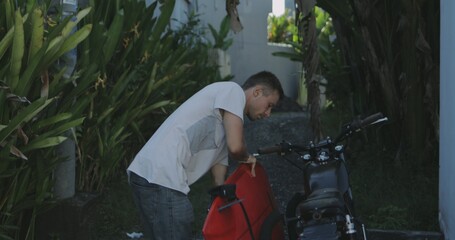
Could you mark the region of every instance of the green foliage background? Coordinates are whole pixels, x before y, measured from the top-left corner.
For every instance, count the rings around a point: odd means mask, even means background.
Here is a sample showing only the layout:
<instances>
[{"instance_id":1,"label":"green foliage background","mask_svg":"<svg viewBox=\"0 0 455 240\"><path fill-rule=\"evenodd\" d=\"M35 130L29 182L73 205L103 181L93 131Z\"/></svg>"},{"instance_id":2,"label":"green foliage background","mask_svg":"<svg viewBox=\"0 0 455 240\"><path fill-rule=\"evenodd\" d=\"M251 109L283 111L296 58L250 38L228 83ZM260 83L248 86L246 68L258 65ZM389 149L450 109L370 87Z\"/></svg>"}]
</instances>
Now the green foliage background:
<instances>
[{"instance_id":1,"label":"green foliage background","mask_svg":"<svg viewBox=\"0 0 455 240\"><path fill-rule=\"evenodd\" d=\"M295 19L293 15L289 9L285 9L285 11L282 15L278 16L270 14L267 18L267 24L268 37L267 35L268 42L279 43L293 42L297 41L297 28L295 25Z\"/></svg>"},{"instance_id":2,"label":"green foliage background","mask_svg":"<svg viewBox=\"0 0 455 240\"><path fill-rule=\"evenodd\" d=\"M350 158L354 160L352 166L352 184L356 200L357 208L370 227L389 229L405 229L438 230L438 212L439 80L438 68L439 50L439 1L331 1L319 0L307 16L296 16L302 27L299 31L310 29L310 24L314 24L317 34L316 62L308 62L306 56L314 56L309 46L302 43L302 39L288 43L295 49L295 53L279 52L273 55L300 62L317 67L316 74L326 79L324 94L328 101L325 110L321 112L321 130L325 136L336 134L341 125L359 114L364 116L376 112L383 112L391 121L379 131L371 131L351 143ZM299 103L308 103L305 98L310 94L305 94L308 87L302 78L300 85ZM305 6L311 1L297 0L298 5Z\"/></svg>"},{"instance_id":3,"label":"green foliage background","mask_svg":"<svg viewBox=\"0 0 455 240\"><path fill-rule=\"evenodd\" d=\"M60 162L67 160L57 153L58 145L69 138L77 143L77 190L101 192L124 171L132 157L170 112L196 91L210 82L228 80L220 77L217 66L209 57L215 49L227 50L233 41L227 38L229 30L227 18L222 23L219 30L209 24L208 29L214 38L214 44L202 38L202 29L196 16L190 14L188 22L175 29L168 28L175 1L156 1L148 7L142 0L91 0L72 17L62 18L60 9L51 12L50 0L5 0L0 3L0 239L34 239L36 217L53 206L55 198L53 191L53 171ZM437 230L438 90L438 26L437 1L320 1L316 4L325 11L315 10L320 60L319 73L328 80L326 95L330 104L322 116L324 131L328 135L353 115L382 111L392 120L390 125L379 132L368 132L368 145L362 144L366 138L355 139L351 150L353 187L358 210L371 227L402 229ZM276 28L270 31L278 38L287 40L297 53L285 56L295 61L301 61L308 50L286 32L294 32L288 17L270 18ZM78 62L69 75L64 65L67 52L77 48ZM202 190L202 196L192 196L196 202L207 197ZM399 25L402 18L408 19L407 25Z\"/></svg>"},{"instance_id":4,"label":"green foliage background","mask_svg":"<svg viewBox=\"0 0 455 240\"><path fill-rule=\"evenodd\" d=\"M77 143L77 191L102 192L106 184L120 174L125 174L125 169L132 156L158 126L168 113L196 91L211 82L226 80L221 78L216 64L209 57L216 48L228 48L226 23L218 33L212 25L212 34L217 34L217 43L210 43L202 38L202 31L196 15L188 15L188 22L175 29L169 28L175 1L153 2L149 7L141 0L112 1L108 0L89 1L87 6L80 6L79 12L74 17L62 18L60 6L50 6L51 1L7 0L0 3L0 197L0 239L34 239L35 218L54 204L53 182L53 171L63 159L57 152L58 145L69 138ZM78 60L74 70L68 74L65 70L66 52L77 48Z\"/></svg>"}]
</instances>

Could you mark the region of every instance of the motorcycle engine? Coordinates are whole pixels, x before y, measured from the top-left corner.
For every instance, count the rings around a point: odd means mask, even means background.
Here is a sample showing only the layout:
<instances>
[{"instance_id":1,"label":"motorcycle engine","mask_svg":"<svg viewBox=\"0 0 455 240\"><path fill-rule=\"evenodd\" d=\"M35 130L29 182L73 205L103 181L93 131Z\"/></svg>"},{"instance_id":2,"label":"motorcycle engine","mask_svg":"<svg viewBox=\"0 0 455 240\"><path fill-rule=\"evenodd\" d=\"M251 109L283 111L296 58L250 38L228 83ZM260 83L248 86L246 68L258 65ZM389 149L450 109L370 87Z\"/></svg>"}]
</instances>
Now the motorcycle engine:
<instances>
[{"instance_id":1,"label":"motorcycle engine","mask_svg":"<svg viewBox=\"0 0 455 240\"><path fill-rule=\"evenodd\" d=\"M309 240L307 239L316 240L336 240L340 239L341 235L342 234L338 231L336 222L331 222L329 223L324 223L308 226L304 228L304 232L300 235L298 239L301 240Z\"/></svg>"}]
</instances>

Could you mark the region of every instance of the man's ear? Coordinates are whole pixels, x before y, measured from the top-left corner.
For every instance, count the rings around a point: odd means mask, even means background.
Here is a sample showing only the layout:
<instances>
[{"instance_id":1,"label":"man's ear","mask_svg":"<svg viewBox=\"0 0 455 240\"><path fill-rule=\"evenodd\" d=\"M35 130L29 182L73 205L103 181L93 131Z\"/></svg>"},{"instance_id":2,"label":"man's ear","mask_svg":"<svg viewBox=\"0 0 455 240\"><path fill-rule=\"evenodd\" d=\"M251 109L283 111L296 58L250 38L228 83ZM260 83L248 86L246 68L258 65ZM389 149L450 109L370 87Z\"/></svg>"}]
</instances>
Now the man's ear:
<instances>
[{"instance_id":1,"label":"man's ear","mask_svg":"<svg viewBox=\"0 0 455 240\"><path fill-rule=\"evenodd\" d=\"M254 97L258 97L260 93L262 90L263 89L258 86L255 86L254 88L253 95Z\"/></svg>"}]
</instances>

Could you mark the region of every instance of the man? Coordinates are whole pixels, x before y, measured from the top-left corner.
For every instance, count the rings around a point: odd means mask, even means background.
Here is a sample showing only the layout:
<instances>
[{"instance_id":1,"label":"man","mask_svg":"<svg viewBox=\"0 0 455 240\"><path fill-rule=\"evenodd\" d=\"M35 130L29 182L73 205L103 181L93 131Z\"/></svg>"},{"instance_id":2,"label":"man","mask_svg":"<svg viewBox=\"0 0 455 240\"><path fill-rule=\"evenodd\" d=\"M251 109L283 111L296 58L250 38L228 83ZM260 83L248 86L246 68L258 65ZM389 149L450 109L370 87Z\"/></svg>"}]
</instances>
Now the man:
<instances>
[{"instance_id":1,"label":"man","mask_svg":"<svg viewBox=\"0 0 455 240\"><path fill-rule=\"evenodd\" d=\"M191 228L193 220L193 210L187 195L190 190L189 186L211 169L215 185L222 185L226 176L228 161L228 156L235 160L252 164L253 175L256 158L249 154L246 147L243 132L243 116L245 115L252 121L269 117L272 109L283 96L283 91L280 83L276 76L270 72L262 71L248 78L242 87L233 82L219 82L208 85L190 98L170 115L149 140L136 156L127 171L129 175L135 203L138 207L144 227L145 235L151 239L176 240L189 239L191 235Z\"/></svg>"}]
</instances>

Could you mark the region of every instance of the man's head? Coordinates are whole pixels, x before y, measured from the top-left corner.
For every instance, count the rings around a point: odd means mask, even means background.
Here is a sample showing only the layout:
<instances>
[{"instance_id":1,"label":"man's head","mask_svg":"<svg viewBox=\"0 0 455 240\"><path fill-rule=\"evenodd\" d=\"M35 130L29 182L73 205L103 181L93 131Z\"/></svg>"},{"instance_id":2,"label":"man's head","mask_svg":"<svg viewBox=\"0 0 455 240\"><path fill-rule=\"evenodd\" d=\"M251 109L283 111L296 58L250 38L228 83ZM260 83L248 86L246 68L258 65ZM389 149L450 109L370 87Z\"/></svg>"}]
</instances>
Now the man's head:
<instances>
[{"instance_id":1,"label":"man's head","mask_svg":"<svg viewBox=\"0 0 455 240\"><path fill-rule=\"evenodd\" d=\"M246 96L246 100L245 113L250 120L256 120L264 118L269 117L271 113L271 109L276 105L279 100L283 98L284 93L280 82L277 77L273 74L267 71L263 71L255 74L248 78L242 86L242 87L245 92Z\"/></svg>"}]
</instances>

